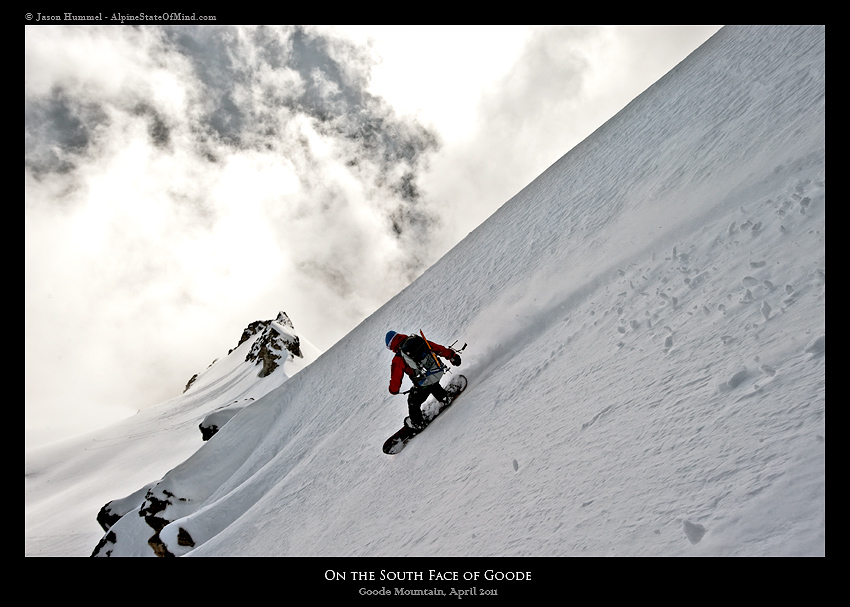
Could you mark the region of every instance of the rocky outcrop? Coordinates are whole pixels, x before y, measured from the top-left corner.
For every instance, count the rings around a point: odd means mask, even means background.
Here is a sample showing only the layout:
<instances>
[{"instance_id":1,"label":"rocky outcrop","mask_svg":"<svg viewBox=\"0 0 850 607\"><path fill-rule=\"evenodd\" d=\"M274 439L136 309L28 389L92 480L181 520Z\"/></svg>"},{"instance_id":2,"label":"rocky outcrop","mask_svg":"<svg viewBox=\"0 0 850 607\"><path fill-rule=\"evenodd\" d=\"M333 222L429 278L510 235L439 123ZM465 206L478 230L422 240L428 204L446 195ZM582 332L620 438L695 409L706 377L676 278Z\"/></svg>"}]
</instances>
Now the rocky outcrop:
<instances>
[{"instance_id":1,"label":"rocky outcrop","mask_svg":"<svg viewBox=\"0 0 850 607\"><path fill-rule=\"evenodd\" d=\"M144 517L145 521L155 532L148 540L148 544L157 556L164 557L170 557L174 555L168 551L167 547L161 539L159 534L162 529L172 521L157 515L164 511L174 500L181 501L188 501L184 498L178 498L172 493L163 489L161 492L165 499L161 499L155 496L153 491L148 491L144 503L139 511L139 515Z\"/></svg>"},{"instance_id":2,"label":"rocky outcrop","mask_svg":"<svg viewBox=\"0 0 850 607\"><path fill-rule=\"evenodd\" d=\"M184 528L180 527L178 531L177 541L180 546L194 547L195 543L188 532Z\"/></svg>"},{"instance_id":3,"label":"rocky outcrop","mask_svg":"<svg viewBox=\"0 0 850 607\"><path fill-rule=\"evenodd\" d=\"M117 538L114 532L108 531L98 543L92 552L91 557L96 557L103 556L107 557L111 556L112 552L111 548L117 543Z\"/></svg>"},{"instance_id":4,"label":"rocky outcrop","mask_svg":"<svg viewBox=\"0 0 850 607\"><path fill-rule=\"evenodd\" d=\"M149 538L148 543L151 548L156 556L161 557L173 557L174 555L170 552L168 550L165 544L161 540L158 532Z\"/></svg>"},{"instance_id":5,"label":"rocky outcrop","mask_svg":"<svg viewBox=\"0 0 850 607\"><path fill-rule=\"evenodd\" d=\"M281 311L274 320L254 321L245 328L236 347L228 351L228 355L244 343L253 337L258 336L246 358L246 362L253 362L261 368L257 375L262 378L271 374L279 365L279 361L285 356L303 358L300 343L300 338L294 333L294 326L286 313ZM187 383L184 389L185 394L199 377L196 373Z\"/></svg>"},{"instance_id":6,"label":"rocky outcrop","mask_svg":"<svg viewBox=\"0 0 850 607\"><path fill-rule=\"evenodd\" d=\"M225 424L231 419L249 403L253 401L253 398L249 398L240 402L243 404L235 404L213 412L206 416L199 425L203 440L207 441Z\"/></svg>"},{"instance_id":7,"label":"rocky outcrop","mask_svg":"<svg viewBox=\"0 0 850 607\"><path fill-rule=\"evenodd\" d=\"M100 510L96 518L97 522L100 524L104 531L109 531L113 525L127 513L137 509L150 489L156 483L152 483L136 491L124 498L113 500L104 505Z\"/></svg>"},{"instance_id":8,"label":"rocky outcrop","mask_svg":"<svg viewBox=\"0 0 850 607\"><path fill-rule=\"evenodd\" d=\"M171 521L157 516L157 514L165 510L167 506L172 505L171 498L176 497L165 489L162 492L166 499L160 499L154 495L152 491L148 491L143 505L139 512L140 516L144 517L146 523L158 533L163 528Z\"/></svg>"},{"instance_id":9,"label":"rocky outcrop","mask_svg":"<svg viewBox=\"0 0 850 607\"><path fill-rule=\"evenodd\" d=\"M148 543L157 557L174 557L175 555L171 552L170 552L165 544L161 539L158 532L149 538ZM184 528L180 527L178 529L177 543L181 546L194 547L195 543L188 532Z\"/></svg>"},{"instance_id":10,"label":"rocky outcrop","mask_svg":"<svg viewBox=\"0 0 850 607\"><path fill-rule=\"evenodd\" d=\"M112 502L109 502L101 508L96 518L97 521L105 532L109 532L110 528L124 515L116 512L111 509Z\"/></svg>"},{"instance_id":11,"label":"rocky outcrop","mask_svg":"<svg viewBox=\"0 0 850 607\"><path fill-rule=\"evenodd\" d=\"M115 532L112 528L118 521L126 515L138 511L145 498L156 483L151 483L123 498L110 501L101 508L96 518L98 522L106 533L95 548L91 557L110 556L118 540Z\"/></svg>"},{"instance_id":12,"label":"rocky outcrop","mask_svg":"<svg viewBox=\"0 0 850 607\"><path fill-rule=\"evenodd\" d=\"M258 374L259 377L265 377L272 373L279 365L279 360L284 356L303 357L300 347L300 338L294 334L294 327L291 321L284 312L280 312L275 320L259 321L252 323L245 329L237 347L254 335L259 334L246 358L246 362L254 362L262 367Z\"/></svg>"},{"instance_id":13,"label":"rocky outcrop","mask_svg":"<svg viewBox=\"0 0 850 607\"><path fill-rule=\"evenodd\" d=\"M198 378L198 374L194 374L187 383L184 389L184 393L189 390L189 389L197 379Z\"/></svg>"}]
</instances>

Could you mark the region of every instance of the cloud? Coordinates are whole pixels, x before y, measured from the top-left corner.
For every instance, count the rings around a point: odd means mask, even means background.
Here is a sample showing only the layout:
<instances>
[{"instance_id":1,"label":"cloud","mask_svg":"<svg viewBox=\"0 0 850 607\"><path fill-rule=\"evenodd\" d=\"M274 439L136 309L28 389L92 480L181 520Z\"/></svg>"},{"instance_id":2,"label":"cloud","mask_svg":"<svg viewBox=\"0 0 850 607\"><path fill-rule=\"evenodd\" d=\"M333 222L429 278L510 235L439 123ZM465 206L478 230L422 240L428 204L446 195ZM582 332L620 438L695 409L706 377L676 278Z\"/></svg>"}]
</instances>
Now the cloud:
<instances>
[{"instance_id":1,"label":"cloud","mask_svg":"<svg viewBox=\"0 0 850 607\"><path fill-rule=\"evenodd\" d=\"M305 28L129 28L27 28L25 113L27 413L46 401L68 412L68 397L79 406L102 386L126 404L136 408L175 395L199 365L198 353L225 352L247 322L286 310L307 338L324 349L421 272L430 260L416 251L418 242L425 248L438 221L417 185L428 158L439 146L436 134L409 118L401 119L385 101L367 91L373 57L355 45ZM51 357L36 345L50 342ZM55 317L71 321L56 327Z\"/></svg>"}]
</instances>

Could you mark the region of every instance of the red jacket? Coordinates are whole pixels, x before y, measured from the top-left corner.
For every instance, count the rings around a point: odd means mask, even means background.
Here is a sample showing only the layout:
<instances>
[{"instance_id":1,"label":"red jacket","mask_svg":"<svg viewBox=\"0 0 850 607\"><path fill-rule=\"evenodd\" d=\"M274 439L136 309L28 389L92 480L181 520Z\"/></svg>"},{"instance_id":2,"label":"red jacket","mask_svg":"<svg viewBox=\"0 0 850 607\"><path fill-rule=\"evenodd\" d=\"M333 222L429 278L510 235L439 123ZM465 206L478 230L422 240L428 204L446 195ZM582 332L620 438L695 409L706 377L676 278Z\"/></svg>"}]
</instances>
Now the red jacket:
<instances>
[{"instance_id":1,"label":"red jacket","mask_svg":"<svg viewBox=\"0 0 850 607\"><path fill-rule=\"evenodd\" d=\"M399 352L398 348L408 336L403 334L397 334L392 340L390 344L390 349L396 353L391 364L391 378L389 386L389 392L393 394L398 394L400 389L404 372L413 380L416 374L416 370L408 366ZM429 341L431 349L434 353L448 360L452 358L455 353L450 349L436 343Z\"/></svg>"}]
</instances>

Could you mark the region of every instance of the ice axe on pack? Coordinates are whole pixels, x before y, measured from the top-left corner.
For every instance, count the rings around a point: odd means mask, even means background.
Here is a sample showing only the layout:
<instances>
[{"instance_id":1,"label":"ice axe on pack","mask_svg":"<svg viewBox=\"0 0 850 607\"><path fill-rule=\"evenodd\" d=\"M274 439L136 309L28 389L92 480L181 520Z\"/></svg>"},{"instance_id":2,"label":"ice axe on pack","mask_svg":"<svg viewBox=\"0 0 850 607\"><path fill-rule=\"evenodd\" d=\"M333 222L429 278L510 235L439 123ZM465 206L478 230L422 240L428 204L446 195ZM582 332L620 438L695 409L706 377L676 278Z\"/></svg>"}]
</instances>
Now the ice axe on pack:
<instances>
[{"instance_id":1,"label":"ice axe on pack","mask_svg":"<svg viewBox=\"0 0 850 607\"><path fill-rule=\"evenodd\" d=\"M463 351L466 347L468 343L464 343L464 344L459 350L454 347L458 340L455 340L449 347L449 349L453 350L454 352L459 353Z\"/></svg>"}]
</instances>

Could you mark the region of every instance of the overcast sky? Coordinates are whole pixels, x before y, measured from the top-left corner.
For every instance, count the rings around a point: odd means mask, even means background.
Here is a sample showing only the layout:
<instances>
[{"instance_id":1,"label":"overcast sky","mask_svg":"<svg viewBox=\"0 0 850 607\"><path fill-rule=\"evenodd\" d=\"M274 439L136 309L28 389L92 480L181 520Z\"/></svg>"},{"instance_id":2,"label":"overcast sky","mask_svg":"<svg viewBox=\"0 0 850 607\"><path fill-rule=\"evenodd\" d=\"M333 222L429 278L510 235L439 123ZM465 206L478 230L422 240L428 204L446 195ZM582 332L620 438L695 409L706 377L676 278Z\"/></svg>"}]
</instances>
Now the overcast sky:
<instances>
[{"instance_id":1,"label":"overcast sky","mask_svg":"<svg viewBox=\"0 0 850 607\"><path fill-rule=\"evenodd\" d=\"M68 436L180 394L190 377L235 346L246 324L286 311L302 336L324 351L389 299L512 196L716 32L718 26L622 27L195 27L38 26L25 27L25 389L28 446L50 433Z\"/></svg>"}]
</instances>

